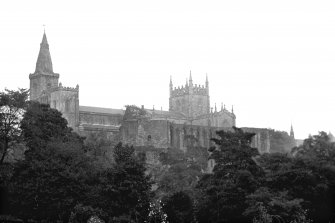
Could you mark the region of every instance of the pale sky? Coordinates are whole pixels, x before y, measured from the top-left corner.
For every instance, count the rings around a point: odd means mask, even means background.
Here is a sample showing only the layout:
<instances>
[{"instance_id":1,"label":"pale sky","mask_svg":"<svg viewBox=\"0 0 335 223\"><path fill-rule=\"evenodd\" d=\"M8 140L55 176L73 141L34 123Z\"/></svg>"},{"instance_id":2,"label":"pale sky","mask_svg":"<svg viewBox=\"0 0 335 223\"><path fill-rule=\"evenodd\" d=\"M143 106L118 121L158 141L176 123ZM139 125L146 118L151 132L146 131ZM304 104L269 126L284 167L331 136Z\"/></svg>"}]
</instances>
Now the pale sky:
<instances>
[{"instance_id":1,"label":"pale sky","mask_svg":"<svg viewBox=\"0 0 335 223\"><path fill-rule=\"evenodd\" d=\"M321 130L335 132L335 62L335 1L282 0L278 1L267 0L219 1L161 1L157 0L151 1L16 1L0 2L0 90L4 89L29 88L29 72L33 74L45 23L54 71L60 74L60 80L64 86L75 87L78 83L80 87L80 105L120 108L128 104L142 105L149 108L168 110L169 84L171 74L174 86L184 85L192 69L193 83L204 85L207 72L209 79L211 106L221 108L221 101L230 109L233 104L238 127L260 127L288 131L292 122L296 137L302 139Z\"/></svg>"}]
</instances>

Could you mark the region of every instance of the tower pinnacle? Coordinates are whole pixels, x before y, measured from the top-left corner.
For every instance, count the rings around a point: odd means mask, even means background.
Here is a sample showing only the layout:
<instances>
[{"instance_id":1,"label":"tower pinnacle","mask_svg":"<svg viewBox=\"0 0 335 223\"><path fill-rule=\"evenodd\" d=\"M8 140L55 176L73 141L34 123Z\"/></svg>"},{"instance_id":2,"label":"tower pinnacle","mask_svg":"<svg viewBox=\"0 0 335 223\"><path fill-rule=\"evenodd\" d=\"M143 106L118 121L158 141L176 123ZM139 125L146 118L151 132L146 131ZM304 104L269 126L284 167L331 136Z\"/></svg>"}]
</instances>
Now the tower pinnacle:
<instances>
[{"instance_id":1,"label":"tower pinnacle","mask_svg":"<svg viewBox=\"0 0 335 223\"><path fill-rule=\"evenodd\" d=\"M36 65L35 73L46 74L54 74L53 69L51 57L49 49L49 45L47 39L45 31L44 32L41 44L40 45L40 49Z\"/></svg>"}]
</instances>

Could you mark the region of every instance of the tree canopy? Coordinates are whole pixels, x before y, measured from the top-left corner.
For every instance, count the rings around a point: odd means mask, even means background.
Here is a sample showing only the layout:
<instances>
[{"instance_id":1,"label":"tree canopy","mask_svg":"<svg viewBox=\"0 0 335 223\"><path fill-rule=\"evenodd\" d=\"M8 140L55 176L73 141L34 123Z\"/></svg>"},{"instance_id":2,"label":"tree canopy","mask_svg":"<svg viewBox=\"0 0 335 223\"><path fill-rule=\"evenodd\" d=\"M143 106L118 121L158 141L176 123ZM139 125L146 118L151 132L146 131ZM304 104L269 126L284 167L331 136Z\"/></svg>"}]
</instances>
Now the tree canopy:
<instances>
[{"instance_id":1,"label":"tree canopy","mask_svg":"<svg viewBox=\"0 0 335 223\"><path fill-rule=\"evenodd\" d=\"M6 90L0 93L0 152L1 150L0 166L4 161L5 157L7 154L11 143L19 141L21 134L20 124L25 110L26 109L28 96L29 91L25 89L19 89L15 91L6 89Z\"/></svg>"}]
</instances>

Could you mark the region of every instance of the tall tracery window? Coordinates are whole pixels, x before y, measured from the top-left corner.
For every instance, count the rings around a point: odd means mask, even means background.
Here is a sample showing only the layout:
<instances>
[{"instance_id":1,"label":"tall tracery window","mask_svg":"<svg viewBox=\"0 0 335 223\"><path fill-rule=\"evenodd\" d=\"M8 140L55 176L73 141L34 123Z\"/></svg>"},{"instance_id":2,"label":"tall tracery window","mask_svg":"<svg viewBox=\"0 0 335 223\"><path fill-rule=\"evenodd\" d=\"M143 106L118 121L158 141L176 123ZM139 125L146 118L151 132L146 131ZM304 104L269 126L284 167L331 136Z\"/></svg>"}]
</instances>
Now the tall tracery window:
<instances>
[{"instance_id":1,"label":"tall tracery window","mask_svg":"<svg viewBox=\"0 0 335 223\"><path fill-rule=\"evenodd\" d=\"M68 98L65 102L65 112L69 112L70 110L70 101Z\"/></svg>"}]
</instances>

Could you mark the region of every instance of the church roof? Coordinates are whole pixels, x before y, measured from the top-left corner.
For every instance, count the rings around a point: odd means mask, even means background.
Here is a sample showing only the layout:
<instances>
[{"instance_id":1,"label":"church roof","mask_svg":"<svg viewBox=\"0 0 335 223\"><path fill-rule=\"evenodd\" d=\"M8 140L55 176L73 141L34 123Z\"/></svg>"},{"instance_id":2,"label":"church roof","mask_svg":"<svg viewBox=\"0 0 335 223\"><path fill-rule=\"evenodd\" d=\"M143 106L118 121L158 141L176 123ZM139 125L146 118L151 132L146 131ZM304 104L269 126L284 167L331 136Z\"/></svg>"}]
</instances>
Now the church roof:
<instances>
[{"instance_id":1,"label":"church roof","mask_svg":"<svg viewBox=\"0 0 335 223\"><path fill-rule=\"evenodd\" d=\"M38 60L37 58L35 73L46 74L54 74L53 69L51 57L49 49L49 46L45 32L44 32L42 41L40 45L40 50L38 56Z\"/></svg>"},{"instance_id":2,"label":"church roof","mask_svg":"<svg viewBox=\"0 0 335 223\"><path fill-rule=\"evenodd\" d=\"M82 112L96 113L111 114L118 114L122 115L124 114L124 110L120 109L104 108L100 107L84 106L79 106L79 111Z\"/></svg>"}]
</instances>

